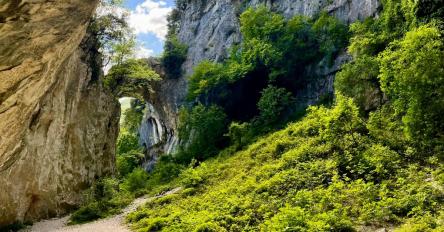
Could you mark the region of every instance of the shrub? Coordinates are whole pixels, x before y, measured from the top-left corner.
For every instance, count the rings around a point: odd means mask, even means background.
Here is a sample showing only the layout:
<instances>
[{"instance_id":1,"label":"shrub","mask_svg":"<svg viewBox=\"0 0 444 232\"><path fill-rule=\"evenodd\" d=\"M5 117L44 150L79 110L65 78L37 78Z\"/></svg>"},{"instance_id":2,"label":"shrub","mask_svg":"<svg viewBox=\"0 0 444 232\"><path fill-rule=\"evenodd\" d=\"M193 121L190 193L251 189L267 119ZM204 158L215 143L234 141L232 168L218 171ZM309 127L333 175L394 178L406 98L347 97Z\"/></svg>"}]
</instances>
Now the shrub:
<instances>
[{"instance_id":1,"label":"shrub","mask_svg":"<svg viewBox=\"0 0 444 232\"><path fill-rule=\"evenodd\" d=\"M76 224L83 223L102 218L106 217L112 214L119 213L121 209L127 205L132 201L133 197L127 194L120 192L119 186L119 182L115 179L110 178L106 178L98 181L94 183L90 189L85 192L84 197L84 204L76 211L71 215L70 220L70 224Z\"/></svg>"},{"instance_id":2,"label":"shrub","mask_svg":"<svg viewBox=\"0 0 444 232\"><path fill-rule=\"evenodd\" d=\"M202 184L203 184L210 174L211 173L207 173L207 164L203 163L198 167L200 168L190 168L181 173L181 177L182 183L186 188L194 188L198 187Z\"/></svg>"},{"instance_id":3,"label":"shrub","mask_svg":"<svg viewBox=\"0 0 444 232\"><path fill-rule=\"evenodd\" d=\"M320 52L326 57L328 64L331 65L334 59L334 55L337 53L348 44L348 29L346 25L341 22L337 19L330 16L324 11L320 16L314 23L312 29L318 41Z\"/></svg>"},{"instance_id":4,"label":"shrub","mask_svg":"<svg viewBox=\"0 0 444 232\"><path fill-rule=\"evenodd\" d=\"M138 138L136 134L125 132L127 131L122 130L119 135L116 146L117 146L117 150L116 152L118 155L123 154L139 149L139 142Z\"/></svg>"},{"instance_id":5,"label":"shrub","mask_svg":"<svg viewBox=\"0 0 444 232\"><path fill-rule=\"evenodd\" d=\"M225 229L221 227L216 224L211 222L207 222L197 226L197 228L193 231L196 232L221 232L226 231Z\"/></svg>"},{"instance_id":6,"label":"shrub","mask_svg":"<svg viewBox=\"0 0 444 232\"><path fill-rule=\"evenodd\" d=\"M169 35L165 42L164 48L164 52L162 56L162 64L166 73L169 78L179 78L182 73L182 65L184 61L185 63L188 47L180 42L176 35Z\"/></svg>"},{"instance_id":7,"label":"shrub","mask_svg":"<svg viewBox=\"0 0 444 232\"><path fill-rule=\"evenodd\" d=\"M103 215L102 208L101 210L98 202L91 202L81 208L73 213L70 218L71 224L79 224L87 222L98 219L103 217Z\"/></svg>"},{"instance_id":8,"label":"shrub","mask_svg":"<svg viewBox=\"0 0 444 232\"><path fill-rule=\"evenodd\" d=\"M271 125L276 123L280 121L285 114L285 112L292 103L292 97L291 93L284 88L278 88L270 85L262 91L262 95L257 105L260 111L260 115L259 117L261 121L265 123L265 125Z\"/></svg>"},{"instance_id":9,"label":"shrub","mask_svg":"<svg viewBox=\"0 0 444 232\"><path fill-rule=\"evenodd\" d=\"M155 166L149 178L149 184L152 185L158 185L162 184L167 183L177 177L178 177L184 167L180 164L176 163L174 159L165 158L163 158L168 156L164 155L161 159Z\"/></svg>"},{"instance_id":10,"label":"shrub","mask_svg":"<svg viewBox=\"0 0 444 232\"><path fill-rule=\"evenodd\" d=\"M199 95L203 94L207 94L210 89L214 87L226 78L223 75L223 66L224 65L208 61L203 61L193 68L193 75L189 77L189 83L187 99L191 101L195 100Z\"/></svg>"},{"instance_id":11,"label":"shrub","mask_svg":"<svg viewBox=\"0 0 444 232\"><path fill-rule=\"evenodd\" d=\"M204 160L216 154L220 143L223 138L223 135L226 129L226 116L223 110L219 107L214 105L209 107L205 107L201 103L190 110L182 109L180 117L179 136L185 143L182 148L182 153L177 154L177 159L184 163L190 162L192 158L199 160Z\"/></svg>"},{"instance_id":12,"label":"shrub","mask_svg":"<svg viewBox=\"0 0 444 232\"><path fill-rule=\"evenodd\" d=\"M379 82L378 78L379 72L379 64L376 58L368 56L362 56L349 63L345 64L335 78L335 89L342 94L353 99L354 101L362 110L367 111L373 110L383 104L383 96L379 86Z\"/></svg>"},{"instance_id":13,"label":"shrub","mask_svg":"<svg viewBox=\"0 0 444 232\"><path fill-rule=\"evenodd\" d=\"M441 115L444 110L444 79L442 78L444 75L444 46L440 30L431 24L420 27L407 33L403 39L393 42L390 47L379 56L379 60L381 64L381 70L380 79L383 91L392 99L394 108L398 114L402 116L405 132L408 137L423 145L429 145L443 139L442 131L444 131L444 119Z\"/></svg>"},{"instance_id":14,"label":"shrub","mask_svg":"<svg viewBox=\"0 0 444 232\"><path fill-rule=\"evenodd\" d=\"M131 192L135 192L142 189L146 187L146 183L148 179L148 175L143 168L136 168L129 174L127 176L122 184L122 188L127 191Z\"/></svg>"},{"instance_id":15,"label":"shrub","mask_svg":"<svg viewBox=\"0 0 444 232\"><path fill-rule=\"evenodd\" d=\"M239 149L246 145L251 141L253 137L251 125L248 123L242 123L232 122L229 127L227 136L231 139L231 144L236 148L234 149Z\"/></svg>"},{"instance_id":16,"label":"shrub","mask_svg":"<svg viewBox=\"0 0 444 232\"><path fill-rule=\"evenodd\" d=\"M116 165L118 172L121 177L124 177L130 173L136 168L140 165L141 160L143 159L144 155L140 150L133 150L123 154L117 155L116 160Z\"/></svg>"}]
</instances>

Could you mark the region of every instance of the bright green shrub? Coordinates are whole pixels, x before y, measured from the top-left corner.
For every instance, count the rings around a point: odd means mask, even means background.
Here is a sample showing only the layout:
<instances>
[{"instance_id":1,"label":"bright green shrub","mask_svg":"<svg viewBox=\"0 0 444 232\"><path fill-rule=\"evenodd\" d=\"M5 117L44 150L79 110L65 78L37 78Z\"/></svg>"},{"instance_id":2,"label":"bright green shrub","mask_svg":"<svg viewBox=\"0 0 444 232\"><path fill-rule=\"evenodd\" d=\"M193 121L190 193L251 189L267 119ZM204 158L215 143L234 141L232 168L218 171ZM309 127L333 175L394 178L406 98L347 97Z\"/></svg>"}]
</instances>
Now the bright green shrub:
<instances>
[{"instance_id":1,"label":"bright green shrub","mask_svg":"<svg viewBox=\"0 0 444 232\"><path fill-rule=\"evenodd\" d=\"M148 185L159 185L163 183L166 183L173 180L174 178L178 177L181 172L183 168L183 166L179 164L174 162L174 160L171 160L163 158L156 164L153 170L150 174L149 181Z\"/></svg>"},{"instance_id":2,"label":"bright green shrub","mask_svg":"<svg viewBox=\"0 0 444 232\"><path fill-rule=\"evenodd\" d=\"M208 222L197 226L197 228L193 231L196 232L221 232L226 231L225 229L221 227L216 224L211 222Z\"/></svg>"},{"instance_id":3,"label":"bright green shrub","mask_svg":"<svg viewBox=\"0 0 444 232\"><path fill-rule=\"evenodd\" d=\"M120 133L117 142L117 149L116 153L119 154L124 154L134 150L137 150L139 147L139 142L138 138L135 134L131 133L125 133L125 131L124 131Z\"/></svg>"},{"instance_id":4,"label":"bright green shrub","mask_svg":"<svg viewBox=\"0 0 444 232\"><path fill-rule=\"evenodd\" d=\"M359 116L359 111L352 99L343 96L337 93L335 107L332 109L322 118L320 120L324 124L320 134L322 138L328 141L335 143L339 146L341 146L340 140L347 139L343 136L349 135L352 137L356 135L356 133L363 129L364 124L362 120ZM324 110L322 107L318 110Z\"/></svg>"},{"instance_id":5,"label":"bright green shrub","mask_svg":"<svg viewBox=\"0 0 444 232\"><path fill-rule=\"evenodd\" d=\"M187 142L182 148L182 152L177 155L177 159L181 162L188 163L194 158L198 160L203 160L212 156L218 152L218 145L223 137L224 132L225 134L226 122L226 116L223 110L219 107L214 105L209 107L207 107L200 104L195 106L189 111L184 109L181 112L180 118L179 135L182 140Z\"/></svg>"},{"instance_id":6,"label":"bright green shrub","mask_svg":"<svg viewBox=\"0 0 444 232\"><path fill-rule=\"evenodd\" d=\"M270 85L262 91L262 95L257 105L260 112L259 119L267 125L271 125L276 123L284 117L285 112L291 104L293 99L291 93L284 88L278 88Z\"/></svg>"},{"instance_id":7,"label":"bright green shrub","mask_svg":"<svg viewBox=\"0 0 444 232\"><path fill-rule=\"evenodd\" d=\"M273 44L268 41L261 40L254 38L244 41L243 45L242 60L245 63L255 68L272 67L275 62L279 62L280 59L283 55Z\"/></svg>"},{"instance_id":8,"label":"bright green shrub","mask_svg":"<svg viewBox=\"0 0 444 232\"><path fill-rule=\"evenodd\" d=\"M379 109L370 113L366 126L368 130L370 135L375 139L397 150L404 150L406 144L408 144L403 132L402 123L399 116L396 116L392 105L386 104Z\"/></svg>"},{"instance_id":9,"label":"bright green shrub","mask_svg":"<svg viewBox=\"0 0 444 232\"><path fill-rule=\"evenodd\" d=\"M136 168L129 174L127 176L122 184L122 188L127 191L131 192L135 192L142 189L146 187L146 183L148 179L148 175L143 168Z\"/></svg>"},{"instance_id":10,"label":"bright green shrub","mask_svg":"<svg viewBox=\"0 0 444 232\"><path fill-rule=\"evenodd\" d=\"M189 77L189 81L188 94L187 98L191 101L197 97L202 94L208 94L209 89L213 88L223 80L225 79L222 71L224 68L222 64L212 62L208 61L203 61L193 68L193 75Z\"/></svg>"},{"instance_id":11,"label":"bright green shrub","mask_svg":"<svg viewBox=\"0 0 444 232\"><path fill-rule=\"evenodd\" d=\"M144 60L139 60L131 58L121 61L121 63L112 66L108 73L105 77L104 81L104 85L111 89L116 96L120 96L124 95L137 97L142 99L142 97L138 95L134 95L136 90L148 90L152 87L149 85L153 82L160 80L160 76L154 71L149 68Z\"/></svg>"},{"instance_id":12,"label":"bright green shrub","mask_svg":"<svg viewBox=\"0 0 444 232\"><path fill-rule=\"evenodd\" d=\"M181 173L181 179L184 186L185 187L194 187L192 188L198 187L202 184L203 184L210 174L207 169L206 163L202 163L199 167L200 168L190 168Z\"/></svg>"},{"instance_id":13,"label":"bright green shrub","mask_svg":"<svg viewBox=\"0 0 444 232\"><path fill-rule=\"evenodd\" d=\"M405 132L408 137L422 144L428 143L439 142L435 139L442 140L442 131L444 131L444 118L440 116L444 109L444 70L444 45L441 33L435 26L429 24L408 32L403 39L393 42L390 47L379 56L379 60L381 64L381 73L379 77L383 91L393 100L393 105L396 113L402 116Z\"/></svg>"},{"instance_id":14,"label":"bright green shrub","mask_svg":"<svg viewBox=\"0 0 444 232\"><path fill-rule=\"evenodd\" d=\"M253 136L252 133L252 129L250 124L248 123L242 123L232 122L229 127L227 136L231 139L231 144L236 148L234 149L239 149L246 145L251 141Z\"/></svg>"},{"instance_id":15,"label":"bright green shrub","mask_svg":"<svg viewBox=\"0 0 444 232\"><path fill-rule=\"evenodd\" d=\"M353 99L356 104L363 110L368 111L374 109L383 104L383 96L379 86L379 81L378 77L379 73L379 64L376 58L368 56L360 56L360 57L342 66L342 70L336 75L335 82L335 89L342 94Z\"/></svg>"},{"instance_id":16,"label":"bright green shrub","mask_svg":"<svg viewBox=\"0 0 444 232\"><path fill-rule=\"evenodd\" d=\"M133 150L126 153L117 155L116 160L116 165L118 172L121 177L124 177L131 172L140 165L141 160L143 159L144 155L140 150Z\"/></svg>"},{"instance_id":17,"label":"bright green shrub","mask_svg":"<svg viewBox=\"0 0 444 232\"><path fill-rule=\"evenodd\" d=\"M328 63L332 64L335 54L337 53L348 44L348 29L346 25L341 22L337 19L330 16L327 13L323 12L317 20L313 24L312 29L318 41L319 45L320 52L325 56Z\"/></svg>"},{"instance_id":18,"label":"bright green shrub","mask_svg":"<svg viewBox=\"0 0 444 232\"><path fill-rule=\"evenodd\" d=\"M240 17L241 25L241 31L243 36L245 40L249 40L254 38L262 40L273 41L277 40L282 34L284 30L285 25L285 21L283 16L278 14L271 13L265 6L261 6L256 9L250 8L245 11Z\"/></svg>"},{"instance_id":19,"label":"bright green shrub","mask_svg":"<svg viewBox=\"0 0 444 232\"><path fill-rule=\"evenodd\" d=\"M133 196L126 193L120 192L119 187L119 182L115 179L109 178L105 178L94 183L90 189L85 192L84 200L84 204L76 211L70 216L70 224L79 224L106 217L110 215L120 213L120 210L129 204L133 200Z\"/></svg>"}]
</instances>

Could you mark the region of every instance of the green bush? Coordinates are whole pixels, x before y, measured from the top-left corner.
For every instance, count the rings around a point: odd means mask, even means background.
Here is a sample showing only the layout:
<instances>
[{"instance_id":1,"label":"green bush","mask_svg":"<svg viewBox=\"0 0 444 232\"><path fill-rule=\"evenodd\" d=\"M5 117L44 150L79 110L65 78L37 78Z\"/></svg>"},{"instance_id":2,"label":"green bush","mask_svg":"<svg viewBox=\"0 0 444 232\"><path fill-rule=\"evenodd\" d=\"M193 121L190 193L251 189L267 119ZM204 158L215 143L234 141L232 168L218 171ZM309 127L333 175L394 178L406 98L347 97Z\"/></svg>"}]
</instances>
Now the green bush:
<instances>
[{"instance_id":1,"label":"green bush","mask_svg":"<svg viewBox=\"0 0 444 232\"><path fill-rule=\"evenodd\" d=\"M216 224L211 222L208 222L197 226L197 228L193 231L196 232L221 232L226 231L225 229L221 227Z\"/></svg>"},{"instance_id":2,"label":"green bush","mask_svg":"<svg viewBox=\"0 0 444 232\"><path fill-rule=\"evenodd\" d=\"M251 126L249 123L242 123L232 122L229 127L227 136L231 139L231 144L236 148L234 149L239 149L248 144L250 143L253 138L253 134Z\"/></svg>"},{"instance_id":3,"label":"green bush","mask_svg":"<svg viewBox=\"0 0 444 232\"><path fill-rule=\"evenodd\" d=\"M162 64L166 73L169 78L179 78L182 73L182 64L185 62L187 53L188 47L180 42L176 35L172 35L168 36L165 42L164 48L164 52L162 56Z\"/></svg>"},{"instance_id":4,"label":"green bush","mask_svg":"<svg viewBox=\"0 0 444 232\"><path fill-rule=\"evenodd\" d=\"M156 164L153 170L150 174L149 179L149 185L159 185L165 183L167 183L178 177L184 167L180 164L176 163L174 159L171 158L171 159L167 156L163 156L160 161Z\"/></svg>"},{"instance_id":5,"label":"green bush","mask_svg":"<svg viewBox=\"0 0 444 232\"><path fill-rule=\"evenodd\" d=\"M337 19L330 16L325 12L322 12L320 16L313 24L312 29L318 41L319 47L320 52L324 55L327 61L330 66L332 64L336 54L342 49L347 46L348 42L348 29L346 25L341 22Z\"/></svg>"},{"instance_id":6,"label":"green bush","mask_svg":"<svg viewBox=\"0 0 444 232\"><path fill-rule=\"evenodd\" d=\"M121 177L124 177L130 173L136 168L140 166L141 161L144 157L144 154L139 150L133 150L126 153L117 155L116 160L116 165L118 172Z\"/></svg>"},{"instance_id":7,"label":"green bush","mask_svg":"<svg viewBox=\"0 0 444 232\"><path fill-rule=\"evenodd\" d=\"M189 101L192 101L202 94L207 94L209 90L214 87L218 84L225 78L223 75L223 70L224 68L222 64L220 64L208 61L203 61L193 68L193 75L189 77L188 93L187 97Z\"/></svg>"},{"instance_id":8,"label":"green bush","mask_svg":"<svg viewBox=\"0 0 444 232\"><path fill-rule=\"evenodd\" d=\"M444 127L444 119L441 115L444 110L444 79L444 68L444 45L442 36L440 30L431 23L408 32L404 38L393 42L390 47L383 52L379 57L381 65L380 81L383 90L393 102L395 110L402 118L406 135L410 138L425 146L438 142L442 143Z\"/></svg>"},{"instance_id":9,"label":"green bush","mask_svg":"<svg viewBox=\"0 0 444 232\"><path fill-rule=\"evenodd\" d=\"M271 125L276 123L283 119L285 112L291 104L293 100L291 93L284 88L278 88L270 85L262 91L262 95L257 105L260 112L259 119L266 125Z\"/></svg>"},{"instance_id":10,"label":"green bush","mask_svg":"<svg viewBox=\"0 0 444 232\"><path fill-rule=\"evenodd\" d=\"M103 214L102 209L101 210L98 202L92 202L82 207L78 210L73 213L70 218L72 224L79 224L84 223L98 219L102 218Z\"/></svg>"},{"instance_id":11,"label":"green bush","mask_svg":"<svg viewBox=\"0 0 444 232\"><path fill-rule=\"evenodd\" d=\"M139 140L136 134L132 133L129 133L123 130L122 130L119 135L116 146L117 146L117 150L116 152L118 155L123 154L139 149Z\"/></svg>"},{"instance_id":12,"label":"green bush","mask_svg":"<svg viewBox=\"0 0 444 232\"><path fill-rule=\"evenodd\" d=\"M217 153L219 144L223 138L226 128L226 116L223 110L219 107L214 105L209 107L207 107L200 104L190 110L182 109L180 116L179 136L185 143L181 149L183 150L176 156L179 161L186 164L190 162L193 158L199 160L204 160L216 154Z\"/></svg>"},{"instance_id":13,"label":"green bush","mask_svg":"<svg viewBox=\"0 0 444 232\"><path fill-rule=\"evenodd\" d=\"M149 68L146 62L147 61L130 58L122 61L121 63L113 65L105 77L104 81L104 85L110 89L116 96L120 96L124 95L131 96L141 99L143 98L141 96L136 94L136 91L141 90L150 90L153 82L160 80L160 76L154 71Z\"/></svg>"},{"instance_id":14,"label":"green bush","mask_svg":"<svg viewBox=\"0 0 444 232\"><path fill-rule=\"evenodd\" d=\"M113 214L119 213L121 209L127 205L133 200L133 196L127 193L121 192L119 188L119 184L118 180L110 178L105 178L94 183L90 189L85 192L84 197L84 204L76 211L71 215L70 220L70 224L79 224L106 217Z\"/></svg>"},{"instance_id":15,"label":"green bush","mask_svg":"<svg viewBox=\"0 0 444 232\"><path fill-rule=\"evenodd\" d=\"M211 173L207 173L207 167L205 163L203 163L198 167L200 168L190 168L181 173L181 180L184 187L189 188L194 188L198 187L202 184L203 184L210 174Z\"/></svg>"},{"instance_id":16,"label":"green bush","mask_svg":"<svg viewBox=\"0 0 444 232\"><path fill-rule=\"evenodd\" d=\"M135 192L139 190L141 190L146 187L146 184L148 179L148 175L144 169L140 168L136 168L130 173L127 176L122 184L122 189L123 189L130 192Z\"/></svg>"},{"instance_id":17,"label":"green bush","mask_svg":"<svg viewBox=\"0 0 444 232\"><path fill-rule=\"evenodd\" d=\"M336 75L335 82L335 89L345 96L353 98L355 103L363 110L369 112L367 111L373 110L382 105L384 97L380 89L378 76L379 74L379 64L376 58L368 56L362 56L349 63L343 65L341 71Z\"/></svg>"}]
</instances>

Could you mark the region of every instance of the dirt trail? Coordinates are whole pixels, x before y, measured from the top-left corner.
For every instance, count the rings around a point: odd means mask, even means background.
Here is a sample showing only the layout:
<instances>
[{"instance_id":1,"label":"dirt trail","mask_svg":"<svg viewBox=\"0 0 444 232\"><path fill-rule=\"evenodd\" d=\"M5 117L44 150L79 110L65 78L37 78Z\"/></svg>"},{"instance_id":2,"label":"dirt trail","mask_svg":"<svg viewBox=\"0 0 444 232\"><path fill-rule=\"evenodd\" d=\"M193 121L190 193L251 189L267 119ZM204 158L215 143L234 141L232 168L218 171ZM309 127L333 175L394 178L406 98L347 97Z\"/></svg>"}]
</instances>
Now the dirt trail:
<instances>
[{"instance_id":1,"label":"dirt trail","mask_svg":"<svg viewBox=\"0 0 444 232\"><path fill-rule=\"evenodd\" d=\"M69 216L61 218L47 220L35 223L32 227L26 228L20 232L129 232L131 231L125 223L125 216L131 212L135 211L137 208L147 202L157 198L173 194L178 192L181 188L177 188L155 197L144 197L136 199L133 203L123 210L121 214L89 223L78 225L69 226L67 224Z\"/></svg>"}]
</instances>

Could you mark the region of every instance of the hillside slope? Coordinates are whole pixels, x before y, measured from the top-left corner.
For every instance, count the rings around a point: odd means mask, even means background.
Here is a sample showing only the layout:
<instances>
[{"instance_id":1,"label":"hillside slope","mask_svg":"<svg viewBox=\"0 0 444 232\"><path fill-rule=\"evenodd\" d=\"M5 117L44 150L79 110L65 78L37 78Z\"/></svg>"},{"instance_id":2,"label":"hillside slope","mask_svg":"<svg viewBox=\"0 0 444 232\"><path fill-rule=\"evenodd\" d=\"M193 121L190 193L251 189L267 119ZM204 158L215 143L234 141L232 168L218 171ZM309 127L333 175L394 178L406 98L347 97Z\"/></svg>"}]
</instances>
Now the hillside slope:
<instances>
[{"instance_id":1,"label":"hillside slope","mask_svg":"<svg viewBox=\"0 0 444 232\"><path fill-rule=\"evenodd\" d=\"M380 123L376 117L364 122L358 115L358 110L350 100L338 95L337 103L332 109L314 107L310 108L308 115L301 121L289 125L284 129L259 139L255 143L240 151L236 152L231 148L225 150L218 157L205 162L198 167L189 169L182 173L180 180L185 189L180 193L147 204L146 207L130 215L128 219L137 231L350 231L373 231L384 228L399 231L444 231L444 165L432 157L421 164L409 160L407 153L402 154L385 145L392 135L385 140L376 139Z\"/></svg>"}]
</instances>

